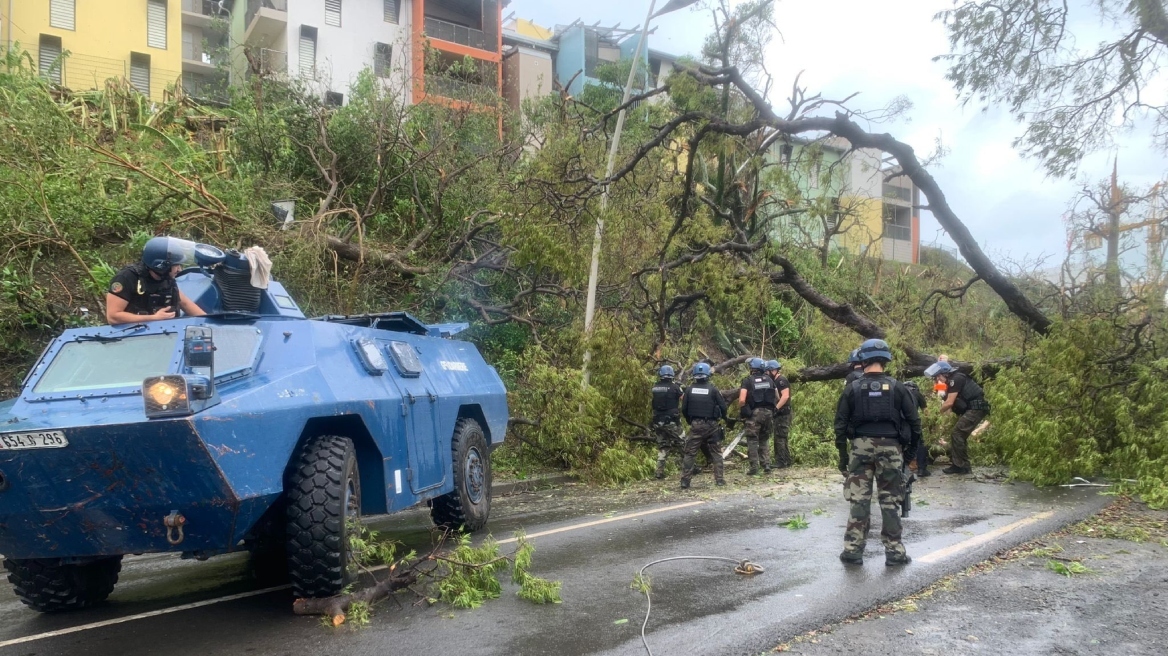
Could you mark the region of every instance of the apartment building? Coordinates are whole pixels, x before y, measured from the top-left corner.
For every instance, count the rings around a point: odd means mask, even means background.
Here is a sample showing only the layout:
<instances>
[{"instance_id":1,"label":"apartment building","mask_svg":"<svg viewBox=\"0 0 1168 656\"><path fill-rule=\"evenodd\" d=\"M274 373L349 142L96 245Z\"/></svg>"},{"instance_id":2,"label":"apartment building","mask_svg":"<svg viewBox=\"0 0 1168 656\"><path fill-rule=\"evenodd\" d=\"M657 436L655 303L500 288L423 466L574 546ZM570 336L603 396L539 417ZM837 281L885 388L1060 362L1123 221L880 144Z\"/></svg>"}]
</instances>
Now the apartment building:
<instances>
[{"instance_id":1,"label":"apartment building","mask_svg":"<svg viewBox=\"0 0 1168 656\"><path fill-rule=\"evenodd\" d=\"M593 25L585 25L579 20L569 25L556 26L554 30L542 27L524 19L508 21L503 30L503 94L512 109L519 111L522 101L530 97L547 94L559 89L575 97L581 94L586 86L604 84L597 76L598 69L605 64L631 60L636 52L640 36L640 31ZM675 68L676 56L649 48L641 50L641 63L639 67L639 82L634 91L657 88Z\"/></svg>"},{"instance_id":2,"label":"apartment building","mask_svg":"<svg viewBox=\"0 0 1168 656\"><path fill-rule=\"evenodd\" d=\"M127 79L142 93L155 100L162 100L167 87L179 82L183 71L182 57L181 0L19 0L15 2L0 2L0 24L3 28L4 43L10 47L19 46L30 53L40 73L55 83L73 89L101 88L109 78Z\"/></svg>"},{"instance_id":3,"label":"apartment building","mask_svg":"<svg viewBox=\"0 0 1168 656\"><path fill-rule=\"evenodd\" d=\"M767 157L770 164L784 167L805 199L827 199L839 211L826 219L827 229L834 231L839 224L840 232L832 237L832 246L852 253L905 263L919 263L920 238L919 191L908 177L894 175L898 172L881 151L873 149L852 149L846 140L835 138L814 143L777 140L769 149ZM822 240L825 226L818 218L804 215L783 217L775 228L778 239L801 239Z\"/></svg>"},{"instance_id":4,"label":"apartment building","mask_svg":"<svg viewBox=\"0 0 1168 656\"><path fill-rule=\"evenodd\" d=\"M501 11L510 0L17 0L0 2L0 24L5 44L30 50L41 73L56 83L75 90L101 87L108 78L125 78L153 99L162 100L167 86L180 84L190 96L207 101L222 100L229 85L239 83L255 74L295 76L330 103L342 104L360 72L368 67L407 102L439 102L453 106L496 108L502 85Z\"/></svg>"}]
</instances>

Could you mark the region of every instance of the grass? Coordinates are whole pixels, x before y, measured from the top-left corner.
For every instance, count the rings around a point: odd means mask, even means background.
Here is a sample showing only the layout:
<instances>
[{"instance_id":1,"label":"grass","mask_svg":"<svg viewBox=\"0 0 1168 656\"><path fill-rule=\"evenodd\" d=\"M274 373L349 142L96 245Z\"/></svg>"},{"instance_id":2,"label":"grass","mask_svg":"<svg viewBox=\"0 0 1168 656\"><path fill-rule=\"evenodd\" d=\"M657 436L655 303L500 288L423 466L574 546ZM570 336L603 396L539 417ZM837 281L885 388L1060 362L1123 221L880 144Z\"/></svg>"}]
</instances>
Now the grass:
<instances>
[{"instance_id":1,"label":"grass","mask_svg":"<svg viewBox=\"0 0 1168 656\"><path fill-rule=\"evenodd\" d=\"M1091 573L1092 571L1080 562L1074 561L1047 560L1046 567L1057 574L1068 577L1076 575Z\"/></svg>"},{"instance_id":2,"label":"grass","mask_svg":"<svg viewBox=\"0 0 1168 656\"><path fill-rule=\"evenodd\" d=\"M809 528L809 523L803 514L800 513L787 520L781 522L778 524L792 530L799 530Z\"/></svg>"}]
</instances>

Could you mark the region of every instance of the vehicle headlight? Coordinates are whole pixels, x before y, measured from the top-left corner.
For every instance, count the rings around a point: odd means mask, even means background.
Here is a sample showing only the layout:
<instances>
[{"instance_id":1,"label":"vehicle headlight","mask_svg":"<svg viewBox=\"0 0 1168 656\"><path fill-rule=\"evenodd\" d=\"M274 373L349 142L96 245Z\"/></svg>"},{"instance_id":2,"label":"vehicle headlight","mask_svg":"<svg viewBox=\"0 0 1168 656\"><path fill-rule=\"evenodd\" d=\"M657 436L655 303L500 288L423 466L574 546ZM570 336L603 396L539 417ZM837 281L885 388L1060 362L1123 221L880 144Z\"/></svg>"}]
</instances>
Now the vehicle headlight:
<instances>
[{"instance_id":1,"label":"vehicle headlight","mask_svg":"<svg viewBox=\"0 0 1168 656\"><path fill-rule=\"evenodd\" d=\"M184 376L178 375L167 375L156 377L147 378L143 383L142 391L145 404L145 413L147 417L179 416L192 413L188 388L188 383Z\"/></svg>"}]
</instances>

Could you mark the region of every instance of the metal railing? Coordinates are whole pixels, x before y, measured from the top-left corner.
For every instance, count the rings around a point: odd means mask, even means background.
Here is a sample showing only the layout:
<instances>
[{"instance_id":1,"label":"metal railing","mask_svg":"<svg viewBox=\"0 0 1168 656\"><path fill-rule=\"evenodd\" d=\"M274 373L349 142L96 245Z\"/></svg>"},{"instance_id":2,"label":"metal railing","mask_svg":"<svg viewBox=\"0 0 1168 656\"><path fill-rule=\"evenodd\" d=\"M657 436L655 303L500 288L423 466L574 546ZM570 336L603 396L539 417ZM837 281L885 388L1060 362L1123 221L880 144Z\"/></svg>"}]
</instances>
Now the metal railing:
<instances>
[{"instance_id":1,"label":"metal railing","mask_svg":"<svg viewBox=\"0 0 1168 656\"><path fill-rule=\"evenodd\" d=\"M432 95L483 105L495 105L499 99L499 94L495 88L469 82L437 74L425 74L424 79L424 90L426 95Z\"/></svg>"},{"instance_id":2,"label":"metal railing","mask_svg":"<svg viewBox=\"0 0 1168 656\"><path fill-rule=\"evenodd\" d=\"M254 18L261 8L266 8L280 11L287 12L287 0L248 0L247 9L245 15L245 26L250 27Z\"/></svg>"},{"instance_id":3,"label":"metal railing","mask_svg":"<svg viewBox=\"0 0 1168 656\"><path fill-rule=\"evenodd\" d=\"M896 185L884 184L883 187L883 197L908 202L912 202L912 190L909 188L897 186Z\"/></svg>"},{"instance_id":4,"label":"metal railing","mask_svg":"<svg viewBox=\"0 0 1168 656\"><path fill-rule=\"evenodd\" d=\"M427 16L424 20L424 32L427 37L496 53L498 49L497 41L490 40L483 31Z\"/></svg>"},{"instance_id":5,"label":"metal railing","mask_svg":"<svg viewBox=\"0 0 1168 656\"><path fill-rule=\"evenodd\" d=\"M228 14L226 10L220 11L218 3L213 0L182 0L182 11L184 12L197 14L214 18L227 18Z\"/></svg>"},{"instance_id":6,"label":"metal railing","mask_svg":"<svg viewBox=\"0 0 1168 656\"><path fill-rule=\"evenodd\" d=\"M225 76L212 77L196 74L184 73L182 80L182 87L185 94L197 100L219 103L226 103L229 99L229 95L227 90L228 84Z\"/></svg>"}]
</instances>

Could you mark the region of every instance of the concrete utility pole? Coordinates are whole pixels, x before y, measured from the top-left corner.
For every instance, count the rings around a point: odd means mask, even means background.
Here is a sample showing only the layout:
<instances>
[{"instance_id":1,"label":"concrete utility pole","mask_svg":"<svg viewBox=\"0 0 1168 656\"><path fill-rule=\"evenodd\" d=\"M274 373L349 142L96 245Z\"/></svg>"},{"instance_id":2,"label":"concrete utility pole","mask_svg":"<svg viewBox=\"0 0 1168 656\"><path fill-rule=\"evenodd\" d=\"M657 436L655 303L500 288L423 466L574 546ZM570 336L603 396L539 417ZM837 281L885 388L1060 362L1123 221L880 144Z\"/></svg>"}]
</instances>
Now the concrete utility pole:
<instances>
[{"instance_id":1,"label":"concrete utility pole","mask_svg":"<svg viewBox=\"0 0 1168 656\"><path fill-rule=\"evenodd\" d=\"M606 182L612 176L626 116L626 111L623 107L619 112L613 138L608 155L604 186L601 199L600 210L595 229L587 294L585 317L585 341L591 339L595 308L598 274L604 226L604 218L608 206L611 185ZM646 44L650 21L653 17L656 0L651 0L648 13L634 55L628 80L624 90L621 105L627 104L631 95L642 51ZM582 369L582 387L587 388L590 380L589 366L591 358L591 346L586 346Z\"/></svg>"}]
</instances>

